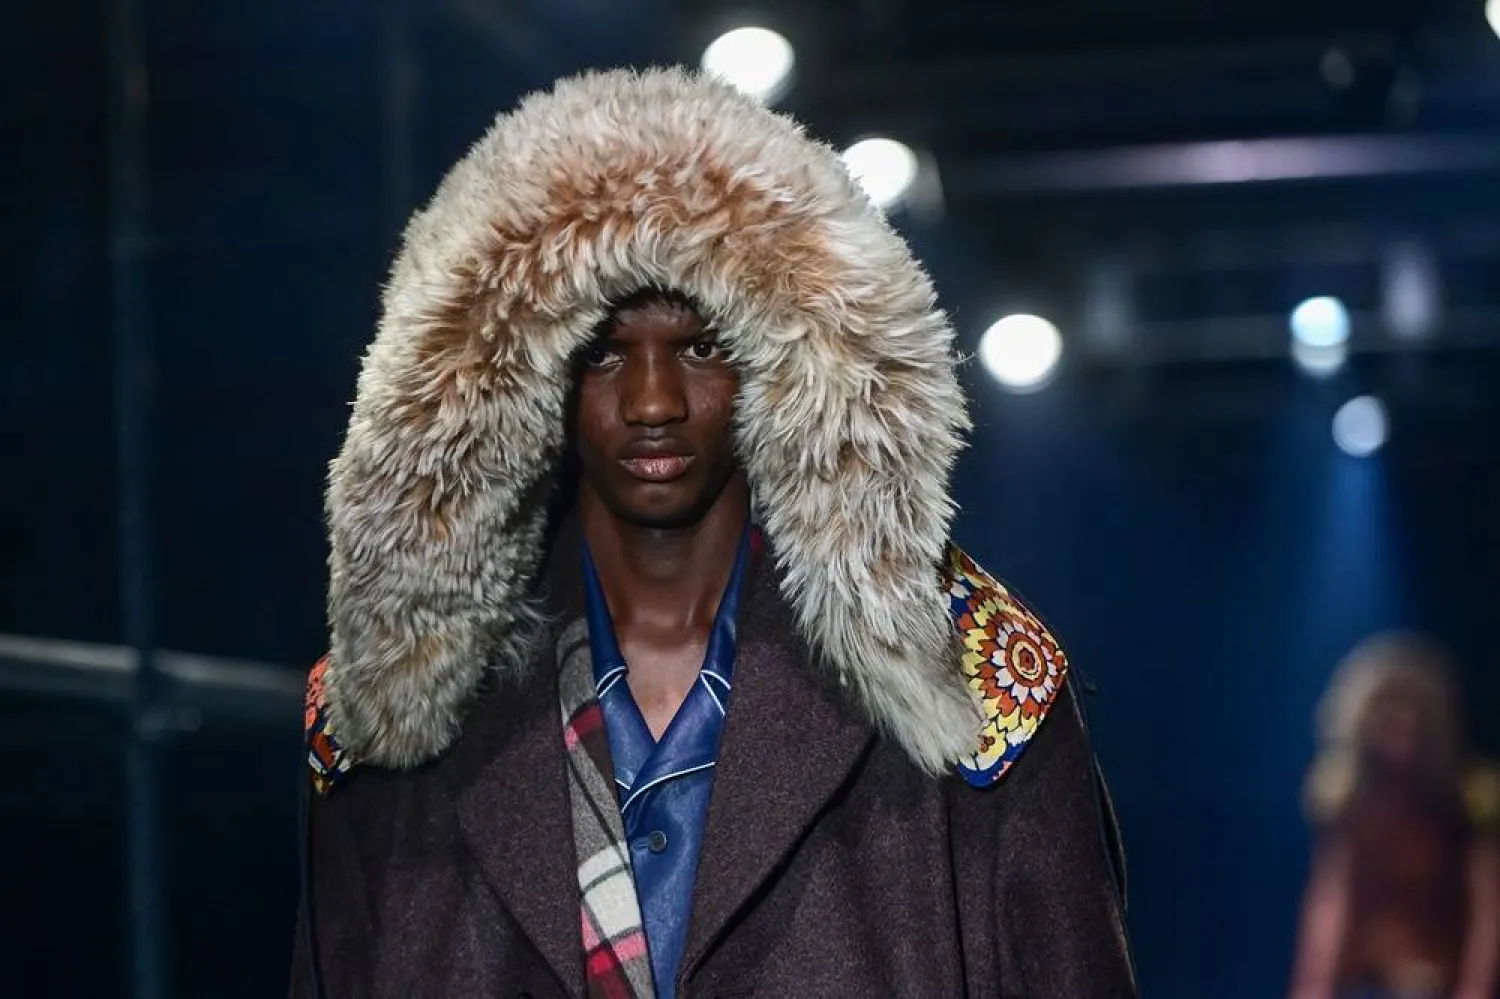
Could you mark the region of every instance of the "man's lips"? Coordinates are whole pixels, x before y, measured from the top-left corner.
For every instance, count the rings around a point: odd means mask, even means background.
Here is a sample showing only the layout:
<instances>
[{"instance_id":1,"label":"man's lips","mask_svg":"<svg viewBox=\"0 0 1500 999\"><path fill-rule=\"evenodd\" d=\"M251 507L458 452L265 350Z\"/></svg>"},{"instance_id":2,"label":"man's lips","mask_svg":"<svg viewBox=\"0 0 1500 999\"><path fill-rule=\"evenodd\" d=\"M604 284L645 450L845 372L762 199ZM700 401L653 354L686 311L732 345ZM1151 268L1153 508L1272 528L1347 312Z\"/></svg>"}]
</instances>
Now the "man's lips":
<instances>
[{"instance_id":1,"label":"man's lips","mask_svg":"<svg viewBox=\"0 0 1500 999\"><path fill-rule=\"evenodd\" d=\"M673 481L685 475L695 459L690 455L651 455L621 459L620 464L633 476L646 482L661 483Z\"/></svg>"}]
</instances>

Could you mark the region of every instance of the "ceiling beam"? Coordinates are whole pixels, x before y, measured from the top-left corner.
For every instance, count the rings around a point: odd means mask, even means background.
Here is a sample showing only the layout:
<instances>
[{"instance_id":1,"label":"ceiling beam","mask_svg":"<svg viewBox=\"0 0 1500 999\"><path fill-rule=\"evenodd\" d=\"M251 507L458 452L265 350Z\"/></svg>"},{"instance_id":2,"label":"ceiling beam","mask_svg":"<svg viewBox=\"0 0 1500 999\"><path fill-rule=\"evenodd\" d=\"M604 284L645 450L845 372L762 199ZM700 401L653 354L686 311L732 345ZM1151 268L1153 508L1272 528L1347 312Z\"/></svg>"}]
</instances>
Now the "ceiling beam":
<instances>
[{"instance_id":1,"label":"ceiling beam","mask_svg":"<svg viewBox=\"0 0 1500 999\"><path fill-rule=\"evenodd\" d=\"M949 163L944 170L944 188L955 198L1032 196L1384 177L1446 175L1500 171L1500 135L1457 136L1405 134L1193 142L1072 152L993 157Z\"/></svg>"},{"instance_id":2,"label":"ceiling beam","mask_svg":"<svg viewBox=\"0 0 1500 999\"><path fill-rule=\"evenodd\" d=\"M815 99L819 106L862 105L877 97L898 100L941 94L947 96L992 96L1024 90L1052 91L1059 88L1074 90L1106 84L1160 82L1181 83L1188 75L1197 78L1304 70L1316 75L1320 61L1332 45L1332 40L1294 37L1277 39L1237 39L1191 42L1165 42L1146 46L1003 50L963 59L948 55L925 60L902 60L893 64L875 62L832 68L817 79ZM1365 33L1338 38L1338 48L1353 60L1376 60L1393 58L1397 47L1387 35Z\"/></svg>"},{"instance_id":3,"label":"ceiling beam","mask_svg":"<svg viewBox=\"0 0 1500 999\"><path fill-rule=\"evenodd\" d=\"M252 718L294 721L299 718L304 679L300 671L266 664L180 652L160 651L153 656L155 668L165 682L162 703L174 716L181 711L212 712ZM121 645L82 643L62 639L0 634L0 690L22 694L80 700L96 703L129 704L140 663L135 649Z\"/></svg>"}]
</instances>

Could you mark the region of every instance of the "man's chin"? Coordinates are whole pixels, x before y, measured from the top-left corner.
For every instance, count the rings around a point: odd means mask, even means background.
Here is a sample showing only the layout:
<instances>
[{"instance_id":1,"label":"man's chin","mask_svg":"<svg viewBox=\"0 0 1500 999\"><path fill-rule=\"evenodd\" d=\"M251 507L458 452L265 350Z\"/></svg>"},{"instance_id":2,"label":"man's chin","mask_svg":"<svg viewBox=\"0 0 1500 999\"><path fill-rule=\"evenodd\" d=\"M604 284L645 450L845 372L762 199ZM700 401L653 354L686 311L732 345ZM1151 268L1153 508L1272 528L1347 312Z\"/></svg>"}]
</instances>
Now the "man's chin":
<instances>
[{"instance_id":1,"label":"man's chin","mask_svg":"<svg viewBox=\"0 0 1500 999\"><path fill-rule=\"evenodd\" d=\"M617 517L623 522L636 529L659 531L681 530L693 527L702 521L706 515L707 510L696 506L683 509L657 509L622 508L615 511Z\"/></svg>"},{"instance_id":2,"label":"man's chin","mask_svg":"<svg viewBox=\"0 0 1500 999\"><path fill-rule=\"evenodd\" d=\"M630 490L628 495L616 496L616 501L610 505L615 516L632 527L649 530L678 530L695 526L705 518L713 505L712 498L674 487L677 483L647 485L643 488Z\"/></svg>"}]
</instances>

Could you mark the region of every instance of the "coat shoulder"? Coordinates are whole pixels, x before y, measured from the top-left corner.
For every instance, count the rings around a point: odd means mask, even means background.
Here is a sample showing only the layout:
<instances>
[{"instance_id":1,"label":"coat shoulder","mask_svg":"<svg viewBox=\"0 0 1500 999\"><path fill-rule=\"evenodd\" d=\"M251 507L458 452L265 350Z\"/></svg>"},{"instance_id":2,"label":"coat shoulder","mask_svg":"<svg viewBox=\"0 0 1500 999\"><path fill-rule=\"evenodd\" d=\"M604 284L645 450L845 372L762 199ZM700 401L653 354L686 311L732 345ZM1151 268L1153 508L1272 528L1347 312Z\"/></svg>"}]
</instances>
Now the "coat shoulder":
<instances>
[{"instance_id":1,"label":"coat shoulder","mask_svg":"<svg viewBox=\"0 0 1500 999\"><path fill-rule=\"evenodd\" d=\"M329 715L325 683L330 660L325 654L309 671L305 694L304 715L304 743L314 789L318 794L326 796L346 779L354 768L355 760L341 744Z\"/></svg>"},{"instance_id":2,"label":"coat shoulder","mask_svg":"<svg viewBox=\"0 0 1500 999\"><path fill-rule=\"evenodd\" d=\"M961 778L977 788L995 784L1014 766L1058 700L1070 670L1066 653L1046 624L1007 587L954 544L949 546L944 582L961 648L961 667L966 684L980 706L985 720L975 753L956 765Z\"/></svg>"}]
</instances>

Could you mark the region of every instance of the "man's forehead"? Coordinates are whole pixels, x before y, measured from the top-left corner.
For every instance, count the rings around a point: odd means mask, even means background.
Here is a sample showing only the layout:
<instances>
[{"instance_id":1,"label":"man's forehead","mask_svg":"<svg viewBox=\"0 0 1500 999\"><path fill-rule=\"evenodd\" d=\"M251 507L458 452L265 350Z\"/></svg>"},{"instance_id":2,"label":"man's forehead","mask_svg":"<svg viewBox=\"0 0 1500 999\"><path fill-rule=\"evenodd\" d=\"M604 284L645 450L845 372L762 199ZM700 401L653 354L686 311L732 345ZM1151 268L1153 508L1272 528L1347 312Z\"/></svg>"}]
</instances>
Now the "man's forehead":
<instances>
[{"instance_id":1,"label":"man's forehead","mask_svg":"<svg viewBox=\"0 0 1500 999\"><path fill-rule=\"evenodd\" d=\"M649 322L653 325L660 323L683 327L701 327L706 321L700 309L688 296L676 292L648 289L633 294L615 303L608 312L600 332L608 333Z\"/></svg>"}]
</instances>

